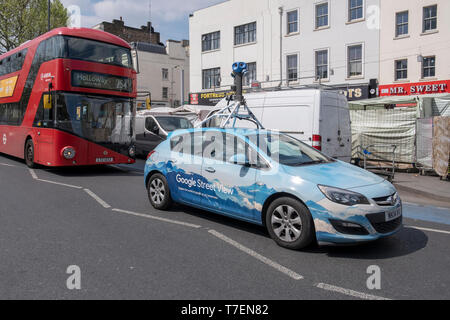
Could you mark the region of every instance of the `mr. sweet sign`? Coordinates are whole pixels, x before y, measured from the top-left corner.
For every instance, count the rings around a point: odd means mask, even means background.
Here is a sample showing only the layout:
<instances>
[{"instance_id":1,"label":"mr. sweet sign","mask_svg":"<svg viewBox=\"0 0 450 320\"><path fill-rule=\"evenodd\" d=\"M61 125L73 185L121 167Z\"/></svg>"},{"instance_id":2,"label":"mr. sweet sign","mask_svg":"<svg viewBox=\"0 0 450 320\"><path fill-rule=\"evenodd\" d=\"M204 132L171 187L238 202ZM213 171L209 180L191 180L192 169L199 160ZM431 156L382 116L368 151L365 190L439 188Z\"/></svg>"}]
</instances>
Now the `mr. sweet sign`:
<instances>
[{"instance_id":1,"label":"mr. sweet sign","mask_svg":"<svg viewBox=\"0 0 450 320\"><path fill-rule=\"evenodd\" d=\"M395 96L416 95L427 94L450 93L450 80L444 80L442 81L423 82L415 83L409 83L386 85L379 85L379 92L380 96Z\"/></svg>"}]
</instances>

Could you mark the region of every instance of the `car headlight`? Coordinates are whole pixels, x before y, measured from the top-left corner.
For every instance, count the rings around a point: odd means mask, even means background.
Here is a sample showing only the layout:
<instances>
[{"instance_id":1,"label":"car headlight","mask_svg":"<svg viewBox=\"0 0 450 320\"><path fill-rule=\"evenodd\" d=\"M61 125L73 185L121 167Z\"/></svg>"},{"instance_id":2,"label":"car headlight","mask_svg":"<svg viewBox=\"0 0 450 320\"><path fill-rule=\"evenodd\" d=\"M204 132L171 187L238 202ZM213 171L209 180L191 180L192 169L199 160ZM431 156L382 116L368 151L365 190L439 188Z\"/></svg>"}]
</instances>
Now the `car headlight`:
<instances>
[{"instance_id":1,"label":"car headlight","mask_svg":"<svg viewBox=\"0 0 450 320\"><path fill-rule=\"evenodd\" d=\"M371 204L366 197L358 193L351 191L337 188L333 187L318 185L318 186L321 191L328 199L332 201L343 205L352 206L358 204Z\"/></svg>"}]
</instances>

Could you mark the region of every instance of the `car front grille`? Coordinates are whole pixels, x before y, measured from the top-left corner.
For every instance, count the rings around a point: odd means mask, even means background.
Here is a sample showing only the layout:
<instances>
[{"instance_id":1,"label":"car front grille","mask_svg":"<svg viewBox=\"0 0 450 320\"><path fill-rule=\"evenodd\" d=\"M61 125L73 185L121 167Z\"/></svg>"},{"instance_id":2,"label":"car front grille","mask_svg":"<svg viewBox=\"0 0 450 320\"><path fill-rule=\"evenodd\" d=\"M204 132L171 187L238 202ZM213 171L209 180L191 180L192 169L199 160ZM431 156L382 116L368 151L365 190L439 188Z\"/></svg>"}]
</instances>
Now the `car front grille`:
<instances>
[{"instance_id":1,"label":"car front grille","mask_svg":"<svg viewBox=\"0 0 450 320\"><path fill-rule=\"evenodd\" d=\"M402 216L393 220L385 222L385 214L386 213L382 212L381 213L369 214L366 216L372 225L373 227L378 233L385 234L392 232L398 229L402 224Z\"/></svg>"},{"instance_id":2,"label":"car front grille","mask_svg":"<svg viewBox=\"0 0 450 320\"><path fill-rule=\"evenodd\" d=\"M373 200L378 204L376 205L383 206L392 206L396 203L392 201L395 201L396 197L396 193L393 194L388 196L376 198L373 198Z\"/></svg>"}]
</instances>

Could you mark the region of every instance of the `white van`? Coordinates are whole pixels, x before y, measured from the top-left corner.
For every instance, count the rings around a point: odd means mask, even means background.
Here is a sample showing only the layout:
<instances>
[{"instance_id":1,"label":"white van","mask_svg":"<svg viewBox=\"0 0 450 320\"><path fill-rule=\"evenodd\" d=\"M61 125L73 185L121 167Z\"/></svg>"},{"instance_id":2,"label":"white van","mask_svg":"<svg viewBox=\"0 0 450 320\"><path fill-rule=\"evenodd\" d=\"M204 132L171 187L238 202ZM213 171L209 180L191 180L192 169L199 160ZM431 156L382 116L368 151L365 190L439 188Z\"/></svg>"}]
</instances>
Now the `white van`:
<instances>
[{"instance_id":1,"label":"white van","mask_svg":"<svg viewBox=\"0 0 450 320\"><path fill-rule=\"evenodd\" d=\"M256 92L245 94L245 98L248 106L266 129L277 130L288 134L320 150L329 156L343 161L350 162L352 149L350 117L348 103L346 97L337 91L313 89L289 89L285 90ZM224 108L228 103L225 98L217 104L217 110ZM243 127L250 127L253 125L247 121L242 121L236 126ZM215 126L217 122L212 122L209 126Z\"/></svg>"}]
</instances>

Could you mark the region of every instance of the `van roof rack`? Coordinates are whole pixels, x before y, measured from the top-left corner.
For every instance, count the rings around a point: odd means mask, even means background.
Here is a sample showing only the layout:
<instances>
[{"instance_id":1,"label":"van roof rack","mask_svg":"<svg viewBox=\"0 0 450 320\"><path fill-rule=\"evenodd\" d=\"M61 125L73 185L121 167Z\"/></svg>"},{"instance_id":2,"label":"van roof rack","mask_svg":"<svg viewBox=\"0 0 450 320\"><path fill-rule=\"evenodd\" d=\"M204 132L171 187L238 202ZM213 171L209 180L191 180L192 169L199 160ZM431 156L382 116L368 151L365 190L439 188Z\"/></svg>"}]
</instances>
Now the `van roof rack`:
<instances>
[{"instance_id":1,"label":"van roof rack","mask_svg":"<svg viewBox=\"0 0 450 320\"><path fill-rule=\"evenodd\" d=\"M247 63L241 62L237 62L233 64L233 71L232 75L235 84L234 87L236 93L234 96L230 96L228 100L227 106L218 111L205 119L196 126L202 127L211 120L215 118L223 119L222 120L219 128L226 128L232 121L232 128L235 128L237 120L245 120L254 123L257 127L257 129L265 129L261 123L253 113L248 106L243 95L243 78L248 69ZM235 100L230 104L231 100ZM246 112L244 114L240 111Z\"/></svg>"}]
</instances>

